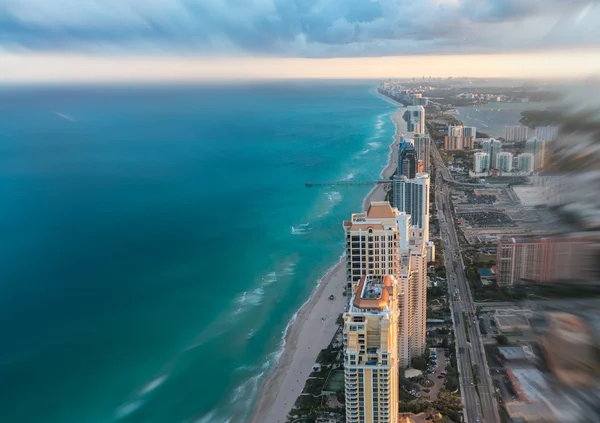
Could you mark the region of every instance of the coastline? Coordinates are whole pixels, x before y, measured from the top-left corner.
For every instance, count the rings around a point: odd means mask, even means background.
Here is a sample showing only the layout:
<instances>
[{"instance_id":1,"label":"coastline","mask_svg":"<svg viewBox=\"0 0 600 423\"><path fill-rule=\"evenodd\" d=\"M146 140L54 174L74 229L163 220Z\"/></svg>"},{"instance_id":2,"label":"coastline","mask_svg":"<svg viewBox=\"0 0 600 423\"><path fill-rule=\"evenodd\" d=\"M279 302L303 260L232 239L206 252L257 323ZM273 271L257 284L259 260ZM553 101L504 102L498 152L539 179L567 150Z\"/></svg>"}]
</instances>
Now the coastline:
<instances>
[{"instance_id":1,"label":"coastline","mask_svg":"<svg viewBox=\"0 0 600 423\"><path fill-rule=\"evenodd\" d=\"M386 179L391 178L398 165L398 154L399 142L402 134L406 132L406 124L402 117L406 109L398 103L400 108L392 114L390 118L395 123L396 129L392 144L389 146L390 152L387 166L382 171L380 175L382 179ZM363 209L366 210L371 201L381 201L385 200L387 184L379 184L373 188L365 198L363 205ZM386 97L386 99L392 100Z\"/></svg>"},{"instance_id":2,"label":"coastline","mask_svg":"<svg viewBox=\"0 0 600 423\"><path fill-rule=\"evenodd\" d=\"M339 314L344 313L346 297L340 295L345 287L346 278L344 265L346 256L342 256L335 266L327 271L311 294L308 301L301 307L285 333L283 353L259 391L259 395L250 419L250 423L284 423L303 388L320 351L329 345L338 328L336 321ZM391 115L391 119L395 123L396 129L390 148L388 163L381 173L381 178L391 178L397 166L397 155L400 136L406 129L402 117L404 110L400 104L400 108ZM386 185L380 184L373 188L365 198L363 205L364 210L371 201L384 201L386 194ZM336 298L332 301L328 299L328 294L334 294Z\"/></svg>"}]
</instances>

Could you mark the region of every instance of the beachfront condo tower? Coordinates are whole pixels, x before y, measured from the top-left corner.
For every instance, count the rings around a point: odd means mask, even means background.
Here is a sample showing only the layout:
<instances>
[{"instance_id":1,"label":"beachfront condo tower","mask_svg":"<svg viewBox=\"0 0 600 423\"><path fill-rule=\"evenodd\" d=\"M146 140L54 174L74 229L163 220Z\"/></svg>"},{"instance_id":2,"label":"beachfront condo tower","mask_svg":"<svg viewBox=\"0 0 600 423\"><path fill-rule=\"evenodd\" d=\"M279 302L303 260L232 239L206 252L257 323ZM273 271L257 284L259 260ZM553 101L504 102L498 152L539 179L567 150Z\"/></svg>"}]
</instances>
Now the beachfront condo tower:
<instances>
[{"instance_id":1,"label":"beachfront condo tower","mask_svg":"<svg viewBox=\"0 0 600 423\"><path fill-rule=\"evenodd\" d=\"M418 164L417 152L414 145L412 140L407 140L409 141L404 141L403 147L399 153L398 166L398 175L406 176L408 178L414 178L417 172L417 162Z\"/></svg>"},{"instance_id":2,"label":"beachfront condo tower","mask_svg":"<svg viewBox=\"0 0 600 423\"><path fill-rule=\"evenodd\" d=\"M418 173L413 180L402 176L394 179L393 184L393 205L399 211L410 215L412 224L416 229L415 236L410 238L413 246L422 246L425 242L429 241L429 199L430 183L429 174L425 173Z\"/></svg>"},{"instance_id":3,"label":"beachfront condo tower","mask_svg":"<svg viewBox=\"0 0 600 423\"><path fill-rule=\"evenodd\" d=\"M390 206L388 201L382 202L372 202L366 212L352 214L351 220L343 222L345 235L346 255L346 271L347 293L349 298L362 277L368 274L377 276L386 275L397 275L399 270L399 246L400 240L397 219L401 214Z\"/></svg>"},{"instance_id":4,"label":"beachfront condo tower","mask_svg":"<svg viewBox=\"0 0 600 423\"><path fill-rule=\"evenodd\" d=\"M406 250L401 250L400 267L400 273L397 279L399 284L398 291L398 306L399 310L398 327L399 338L398 343L398 360L400 368L406 368L410 366L413 359L422 356L426 347L426 304L427 270L427 257L426 246L419 248L413 248Z\"/></svg>"},{"instance_id":5,"label":"beachfront condo tower","mask_svg":"<svg viewBox=\"0 0 600 423\"><path fill-rule=\"evenodd\" d=\"M399 370L398 363L398 317L399 309L396 303L398 296L398 281L391 275L377 276L368 274L361 277L356 293L352 296L348 311L343 315L344 323L343 334L344 350L346 423L398 423L398 413Z\"/></svg>"},{"instance_id":6,"label":"beachfront condo tower","mask_svg":"<svg viewBox=\"0 0 600 423\"><path fill-rule=\"evenodd\" d=\"M404 119L406 123L407 132L412 133L425 134L425 111L424 107L419 105L420 106L407 106L407 110L404 115Z\"/></svg>"},{"instance_id":7,"label":"beachfront condo tower","mask_svg":"<svg viewBox=\"0 0 600 423\"><path fill-rule=\"evenodd\" d=\"M424 134L415 134L414 139L414 144L417 155L417 160L423 164L422 172L429 172L430 151L430 147L431 143L430 137Z\"/></svg>"}]
</instances>

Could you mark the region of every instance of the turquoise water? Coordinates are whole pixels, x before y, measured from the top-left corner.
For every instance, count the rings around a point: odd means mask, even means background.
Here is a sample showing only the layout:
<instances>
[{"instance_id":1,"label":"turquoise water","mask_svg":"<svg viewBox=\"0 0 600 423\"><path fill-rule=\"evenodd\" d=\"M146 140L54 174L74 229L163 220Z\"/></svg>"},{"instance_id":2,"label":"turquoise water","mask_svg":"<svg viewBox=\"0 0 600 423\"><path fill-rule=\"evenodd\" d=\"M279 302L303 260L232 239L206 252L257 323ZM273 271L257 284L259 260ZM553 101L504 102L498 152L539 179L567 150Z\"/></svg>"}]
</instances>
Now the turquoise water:
<instances>
[{"instance_id":1,"label":"turquoise water","mask_svg":"<svg viewBox=\"0 0 600 423\"><path fill-rule=\"evenodd\" d=\"M111 422L242 422L250 415L260 384L280 353L283 332L297 309L304 303L322 275L343 254L341 220L359 209L370 187L305 188L305 180L376 179L387 160L394 127L389 117L395 108L374 93L375 83L301 82L258 85L42 88L4 88L0 93L0 227L3 237L0 253L0 421L64 423Z\"/></svg>"}]
</instances>

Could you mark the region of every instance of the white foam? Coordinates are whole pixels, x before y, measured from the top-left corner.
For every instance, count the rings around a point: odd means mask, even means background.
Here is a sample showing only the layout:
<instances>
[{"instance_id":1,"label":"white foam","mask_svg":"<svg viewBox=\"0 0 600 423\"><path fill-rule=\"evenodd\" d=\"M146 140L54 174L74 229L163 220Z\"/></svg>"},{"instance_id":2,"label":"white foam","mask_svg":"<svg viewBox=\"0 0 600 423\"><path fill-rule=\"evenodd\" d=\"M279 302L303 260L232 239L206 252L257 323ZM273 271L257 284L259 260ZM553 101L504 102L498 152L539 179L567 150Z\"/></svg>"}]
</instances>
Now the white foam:
<instances>
[{"instance_id":1,"label":"white foam","mask_svg":"<svg viewBox=\"0 0 600 423\"><path fill-rule=\"evenodd\" d=\"M253 329L251 329L251 331L250 329L246 335L246 339L251 339L255 334L257 332Z\"/></svg>"},{"instance_id":2,"label":"white foam","mask_svg":"<svg viewBox=\"0 0 600 423\"><path fill-rule=\"evenodd\" d=\"M290 263L282 270L281 275L283 276L294 275L295 273L295 268L296 264L294 263Z\"/></svg>"},{"instance_id":3,"label":"white foam","mask_svg":"<svg viewBox=\"0 0 600 423\"><path fill-rule=\"evenodd\" d=\"M371 150L367 148L367 149L362 150L359 154L362 155L364 155L370 152Z\"/></svg>"},{"instance_id":4,"label":"white foam","mask_svg":"<svg viewBox=\"0 0 600 423\"><path fill-rule=\"evenodd\" d=\"M336 191L326 192L325 194L328 198L331 203L335 205L336 204L338 204L342 199L342 195L338 192Z\"/></svg>"},{"instance_id":5,"label":"white foam","mask_svg":"<svg viewBox=\"0 0 600 423\"><path fill-rule=\"evenodd\" d=\"M128 403L118 408L116 412L116 417L119 419L126 417L131 414L137 410L143 405L143 401L139 400L137 400Z\"/></svg>"},{"instance_id":6,"label":"white foam","mask_svg":"<svg viewBox=\"0 0 600 423\"><path fill-rule=\"evenodd\" d=\"M271 272L267 274L266 277L262 278L262 285L264 286L268 286L277 281L277 276L276 272Z\"/></svg>"},{"instance_id":7,"label":"white foam","mask_svg":"<svg viewBox=\"0 0 600 423\"><path fill-rule=\"evenodd\" d=\"M291 228L291 234L296 235L302 235L306 234L306 229L302 228L295 228L293 225Z\"/></svg>"},{"instance_id":8,"label":"white foam","mask_svg":"<svg viewBox=\"0 0 600 423\"><path fill-rule=\"evenodd\" d=\"M379 142L369 142L368 144L371 148L375 149L381 147L381 143Z\"/></svg>"},{"instance_id":9,"label":"white foam","mask_svg":"<svg viewBox=\"0 0 600 423\"><path fill-rule=\"evenodd\" d=\"M354 178L355 174L351 172L348 173L348 174L341 178L342 181L346 181L350 180Z\"/></svg>"},{"instance_id":10,"label":"white foam","mask_svg":"<svg viewBox=\"0 0 600 423\"><path fill-rule=\"evenodd\" d=\"M141 391L140 390L140 395L146 395L151 392L158 388L160 386L167 380L168 376L169 375L163 375L153 380L143 387Z\"/></svg>"},{"instance_id":11,"label":"white foam","mask_svg":"<svg viewBox=\"0 0 600 423\"><path fill-rule=\"evenodd\" d=\"M246 295L245 302L247 304L251 306L255 306L261 304L263 299L264 294L264 290L263 287L258 287Z\"/></svg>"}]
</instances>

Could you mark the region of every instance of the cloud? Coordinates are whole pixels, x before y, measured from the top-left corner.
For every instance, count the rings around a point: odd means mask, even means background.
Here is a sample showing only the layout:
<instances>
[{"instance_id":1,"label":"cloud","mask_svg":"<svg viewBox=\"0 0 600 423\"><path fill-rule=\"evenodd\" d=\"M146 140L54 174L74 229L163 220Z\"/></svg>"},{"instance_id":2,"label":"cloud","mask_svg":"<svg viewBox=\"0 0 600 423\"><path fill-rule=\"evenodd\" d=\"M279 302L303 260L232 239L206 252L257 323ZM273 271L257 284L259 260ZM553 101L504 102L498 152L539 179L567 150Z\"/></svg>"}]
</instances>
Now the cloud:
<instances>
[{"instance_id":1,"label":"cloud","mask_svg":"<svg viewBox=\"0 0 600 423\"><path fill-rule=\"evenodd\" d=\"M282 57L350 57L399 55L488 53L586 46L600 47L600 8L595 1L581 0L61 0L0 0L0 48L6 51L63 52L141 54L165 53L203 56L226 55L254 55Z\"/></svg>"}]
</instances>

